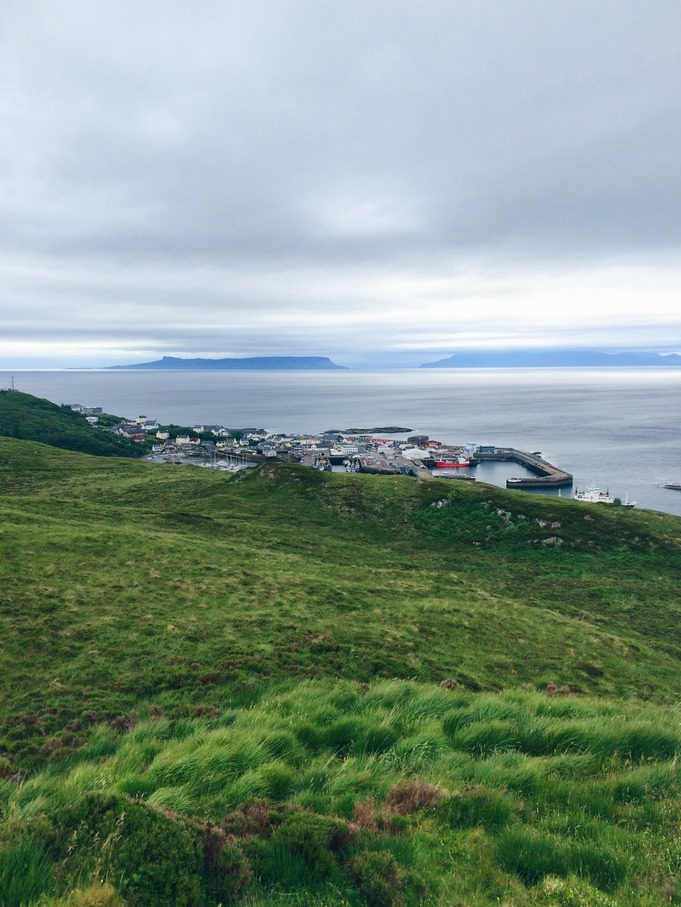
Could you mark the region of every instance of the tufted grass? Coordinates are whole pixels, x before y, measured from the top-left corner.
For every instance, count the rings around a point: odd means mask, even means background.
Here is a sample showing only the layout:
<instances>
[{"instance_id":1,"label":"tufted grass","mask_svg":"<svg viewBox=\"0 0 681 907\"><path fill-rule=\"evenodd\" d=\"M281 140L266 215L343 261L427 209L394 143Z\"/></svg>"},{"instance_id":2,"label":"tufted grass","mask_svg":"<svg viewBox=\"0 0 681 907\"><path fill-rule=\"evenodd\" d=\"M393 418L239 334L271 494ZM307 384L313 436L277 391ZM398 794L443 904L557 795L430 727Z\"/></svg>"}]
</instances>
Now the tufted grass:
<instances>
[{"instance_id":1,"label":"tufted grass","mask_svg":"<svg viewBox=\"0 0 681 907\"><path fill-rule=\"evenodd\" d=\"M676 763L681 740L670 730L676 711L650 703L581 700L578 708L546 710L546 695L521 691L481 696L412 682L398 686L391 680L363 687L351 682L320 680L272 691L253 706L232 712L228 728L207 717L174 725L164 719L149 719L115 738L112 747L92 746L18 784L5 784L0 791L0 811L20 828L36 828L89 795L116 795L183 818L233 827L234 816L280 807L351 824L350 853L330 858L320 843L302 855L283 830L270 840L271 819L256 833L242 838L255 875L243 895L244 903L262 904L267 890L276 899L287 889L293 898L301 887L325 897L332 889L351 903L363 903L353 887L350 854L390 850L402 875L391 877L406 899L408 872L416 872L433 904L446 904L449 891L458 890L478 904L492 903L498 889L520 904L540 903L545 879L578 880L601 895L615 894L619 904L638 904L627 892L672 885L681 782ZM392 858L363 861L364 884L370 867L391 874ZM310 737L309 705L315 703L319 735ZM373 732L386 746L366 748ZM481 864L469 878L466 867L471 860ZM92 735L98 744L107 736L103 727ZM470 718L452 727L451 715Z\"/></svg>"},{"instance_id":2,"label":"tufted grass","mask_svg":"<svg viewBox=\"0 0 681 907\"><path fill-rule=\"evenodd\" d=\"M162 879L162 846L138 858L116 854L115 824L103 842L92 816L115 809L187 846L182 890L206 903L349 905L377 902L562 907L664 904L681 900L679 829L680 564L678 519L652 513L589 511L570 501L545 500L485 487L314 473L293 467L268 467L237 481L205 472L90 458L0 438L0 668L4 681L0 717L0 902L38 905L136 904L147 870ZM65 856L56 830L81 810L85 825L72 828L89 857ZM541 546L541 520L560 521L561 550ZM512 513L513 530L491 516L499 506ZM119 866L118 874L95 879L95 868Z\"/></svg>"}]
</instances>

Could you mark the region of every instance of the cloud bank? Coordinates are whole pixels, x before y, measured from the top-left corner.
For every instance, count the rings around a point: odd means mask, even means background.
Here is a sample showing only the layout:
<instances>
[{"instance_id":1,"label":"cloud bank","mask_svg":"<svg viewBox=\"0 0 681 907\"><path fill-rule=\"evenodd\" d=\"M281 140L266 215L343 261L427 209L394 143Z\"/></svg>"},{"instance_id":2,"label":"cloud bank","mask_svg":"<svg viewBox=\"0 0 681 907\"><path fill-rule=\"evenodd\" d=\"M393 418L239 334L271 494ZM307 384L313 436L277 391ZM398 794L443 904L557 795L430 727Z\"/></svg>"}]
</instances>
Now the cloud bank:
<instances>
[{"instance_id":1,"label":"cloud bank","mask_svg":"<svg viewBox=\"0 0 681 907\"><path fill-rule=\"evenodd\" d=\"M432 0L428 2L259 0L246 4L201 0L192 6L172 0L104 4L7 0L0 12L0 128L0 267L2 276L0 366L105 365L164 355L329 355L344 364L411 364L466 347L564 345L681 350L681 115L679 108L681 11L676 0L560 4L554 0Z\"/></svg>"}]
</instances>

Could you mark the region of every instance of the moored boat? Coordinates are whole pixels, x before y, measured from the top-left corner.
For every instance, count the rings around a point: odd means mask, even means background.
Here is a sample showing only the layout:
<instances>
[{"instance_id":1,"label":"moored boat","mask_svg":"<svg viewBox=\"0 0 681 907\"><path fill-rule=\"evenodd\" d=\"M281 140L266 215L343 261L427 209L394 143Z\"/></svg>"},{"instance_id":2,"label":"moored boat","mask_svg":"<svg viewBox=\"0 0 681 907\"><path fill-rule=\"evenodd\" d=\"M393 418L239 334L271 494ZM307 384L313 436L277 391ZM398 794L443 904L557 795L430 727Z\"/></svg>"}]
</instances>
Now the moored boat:
<instances>
[{"instance_id":1,"label":"moored boat","mask_svg":"<svg viewBox=\"0 0 681 907\"><path fill-rule=\"evenodd\" d=\"M629 502L628 497L624 502L619 499L612 496L608 489L604 492L597 486L592 484L586 487L586 489L581 491L575 488L573 496L574 500L590 503L600 503L630 507L634 507L636 502Z\"/></svg>"},{"instance_id":2,"label":"moored boat","mask_svg":"<svg viewBox=\"0 0 681 907\"><path fill-rule=\"evenodd\" d=\"M471 461L465 457L449 458L445 457L434 461L435 468L443 469L450 468L462 468L471 466Z\"/></svg>"}]
</instances>

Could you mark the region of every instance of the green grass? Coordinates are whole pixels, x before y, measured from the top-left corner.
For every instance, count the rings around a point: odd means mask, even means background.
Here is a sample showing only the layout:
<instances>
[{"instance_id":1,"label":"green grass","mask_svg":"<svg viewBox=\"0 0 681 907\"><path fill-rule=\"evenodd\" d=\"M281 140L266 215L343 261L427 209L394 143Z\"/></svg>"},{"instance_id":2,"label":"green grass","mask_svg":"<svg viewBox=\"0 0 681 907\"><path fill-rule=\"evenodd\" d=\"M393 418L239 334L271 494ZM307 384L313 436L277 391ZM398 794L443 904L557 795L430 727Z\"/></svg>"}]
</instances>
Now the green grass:
<instances>
[{"instance_id":1,"label":"green grass","mask_svg":"<svg viewBox=\"0 0 681 907\"><path fill-rule=\"evenodd\" d=\"M176 903L361 905L372 904L654 905L681 900L677 755L681 745L677 707L680 691L680 520L653 512L598 508L477 485L321 473L296 467L265 467L236 479L202 470L82 456L31 442L0 438L0 664L4 685L0 708L0 904L145 904L161 878ZM175 876L165 867L163 848L152 844L170 836L184 856ZM8 886L22 860L31 868L16 891ZM541 543L558 534L561 546Z\"/></svg>"},{"instance_id":2,"label":"green grass","mask_svg":"<svg viewBox=\"0 0 681 907\"><path fill-rule=\"evenodd\" d=\"M498 712L495 730L541 720L553 739L570 738L572 717L543 715L547 697L541 693L463 694L413 682L379 681L367 687L348 681L313 680L264 696L257 705L237 710L226 727L218 716L185 722L153 717L121 735L101 726L88 745L21 783L6 783L0 791L0 812L21 844L30 833L32 858L51 859L52 888L100 878L115 885L131 903L149 903L153 887L179 902L183 891L211 903L205 865L196 850L206 846L205 828L222 840L235 867L229 877L245 903L264 903L273 894L336 890L337 903L448 903L453 892L466 903L493 904L498 893L518 904L541 903L541 883L546 879L579 880L580 890L616 895L618 904L638 904L641 891L649 891L652 903L661 903L677 876L680 780L677 765L681 734L673 751L667 746L632 755L631 735L672 723L675 709L636 702L613 704L590 698L580 699L581 720L594 731L582 737L578 751L531 754L510 746L503 732L484 752L452 737L447 718L455 712ZM378 754L363 747L368 728L394 730L394 743ZM414 738L438 743L424 762L417 750L403 751L403 728ZM312 703L323 734L312 741L305 732ZM418 705L438 694L445 716L425 713ZM165 864L168 840L176 839L172 875ZM620 743L604 752L599 726ZM145 873L131 870L142 857Z\"/></svg>"},{"instance_id":3,"label":"green grass","mask_svg":"<svg viewBox=\"0 0 681 907\"><path fill-rule=\"evenodd\" d=\"M6 840L0 848L0 903L5 907L17 907L35 900L44 893L54 889L54 880L52 872L52 863L41 841L33 838L29 833L20 833L11 840Z\"/></svg>"},{"instance_id":4,"label":"green grass","mask_svg":"<svg viewBox=\"0 0 681 907\"><path fill-rule=\"evenodd\" d=\"M66 404L59 406L47 400L17 391L0 390L0 435L49 444L58 448L84 452L95 456L142 457L152 446L146 442L137 443L102 429L121 420L117 417L104 415L96 427L90 425L83 414L74 411Z\"/></svg>"}]
</instances>

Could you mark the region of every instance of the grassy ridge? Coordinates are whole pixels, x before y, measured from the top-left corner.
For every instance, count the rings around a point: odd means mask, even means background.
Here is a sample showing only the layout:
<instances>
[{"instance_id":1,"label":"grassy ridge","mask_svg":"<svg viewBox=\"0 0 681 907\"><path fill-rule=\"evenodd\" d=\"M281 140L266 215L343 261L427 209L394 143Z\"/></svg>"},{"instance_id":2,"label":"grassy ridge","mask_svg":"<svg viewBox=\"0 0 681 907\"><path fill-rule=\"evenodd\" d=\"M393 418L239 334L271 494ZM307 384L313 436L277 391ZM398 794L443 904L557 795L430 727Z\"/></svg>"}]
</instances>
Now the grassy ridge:
<instances>
[{"instance_id":1,"label":"grassy ridge","mask_svg":"<svg viewBox=\"0 0 681 907\"><path fill-rule=\"evenodd\" d=\"M186 859L170 902L200 903L399 904L417 903L654 904L677 898L678 848L673 829L678 817L676 704L679 696L679 520L661 514L601 508L478 486L319 473L295 467L266 467L237 480L203 470L85 457L36 444L0 439L0 669L7 682L0 708L0 894L17 865L29 865L38 889L5 895L7 905L56 897L79 880L69 903L151 903L140 869L170 879L150 841L173 834ZM99 824L108 834L81 840L79 861L59 849L63 837ZM95 890L87 886L97 875L109 881Z\"/></svg>"},{"instance_id":2,"label":"grassy ridge","mask_svg":"<svg viewBox=\"0 0 681 907\"><path fill-rule=\"evenodd\" d=\"M42 442L62 449L85 452L92 455L139 458L151 447L145 442L137 443L90 425L83 414L73 411L66 405L59 406L47 400L13 390L0 390L0 436Z\"/></svg>"}]
</instances>

